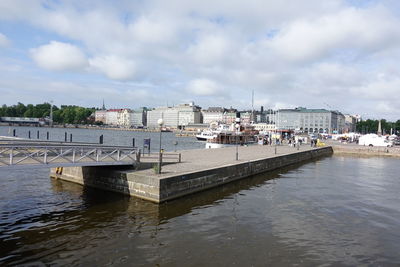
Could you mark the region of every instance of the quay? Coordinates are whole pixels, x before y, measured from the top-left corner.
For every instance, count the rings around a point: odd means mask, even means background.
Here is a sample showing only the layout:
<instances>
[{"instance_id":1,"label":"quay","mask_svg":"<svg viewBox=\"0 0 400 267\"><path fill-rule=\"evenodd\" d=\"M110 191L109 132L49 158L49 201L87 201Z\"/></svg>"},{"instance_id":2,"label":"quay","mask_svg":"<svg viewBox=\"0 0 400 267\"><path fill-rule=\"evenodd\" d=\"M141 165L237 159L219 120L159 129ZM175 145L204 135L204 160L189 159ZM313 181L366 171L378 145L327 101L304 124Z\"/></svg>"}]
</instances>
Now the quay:
<instances>
[{"instance_id":1,"label":"quay","mask_svg":"<svg viewBox=\"0 0 400 267\"><path fill-rule=\"evenodd\" d=\"M331 146L316 148L304 145L298 149L293 147L278 145L276 155L274 146L242 146L238 147L239 160L236 160L236 147L231 147L216 149L203 149L179 151L183 160L179 163L163 165L161 174L156 174L152 167L154 163L140 164L140 168L133 169L126 167L92 166L57 168L51 169L50 177L72 182L87 186L113 191L137 197L157 203L167 201L250 176L274 170L287 166L332 155L333 151Z\"/></svg>"},{"instance_id":2,"label":"quay","mask_svg":"<svg viewBox=\"0 0 400 267\"><path fill-rule=\"evenodd\" d=\"M388 147L377 147L361 146L357 144L353 143L349 144L341 144L337 142L330 142L333 149L335 155L349 156L360 157L385 157L400 158L400 146Z\"/></svg>"}]
</instances>

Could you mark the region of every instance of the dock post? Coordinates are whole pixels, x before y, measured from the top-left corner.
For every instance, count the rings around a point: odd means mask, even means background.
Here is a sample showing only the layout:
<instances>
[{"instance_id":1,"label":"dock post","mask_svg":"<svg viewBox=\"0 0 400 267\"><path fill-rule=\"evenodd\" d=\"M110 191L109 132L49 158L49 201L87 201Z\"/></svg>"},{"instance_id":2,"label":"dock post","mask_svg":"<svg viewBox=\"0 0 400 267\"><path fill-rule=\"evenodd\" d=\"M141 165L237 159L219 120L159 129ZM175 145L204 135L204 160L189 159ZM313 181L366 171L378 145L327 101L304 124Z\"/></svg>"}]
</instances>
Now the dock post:
<instances>
[{"instance_id":1,"label":"dock post","mask_svg":"<svg viewBox=\"0 0 400 267\"><path fill-rule=\"evenodd\" d=\"M39 130L37 132L37 139L39 139L40 135Z\"/></svg>"},{"instance_id":2,"label":"dock post","mask_svg":"<svg viewBox=\"0 0 400 267\"><path fill-rule=\"evenodd\" d=\"M47 132L47 137L46 135L48 141L49 139L49 132Z\"/></svg>"},{"instance_id":3,"label":"dock post","mask_svg":"<svg viewBox=\"0 0 400 267\"><path fill-rule=\"evenodd\" d=\"M65 132L65 142L67 142L67 132Z\"/></svg>"},{"instance_id":4,"label":"dock post","mask_svg":"<svg viewBox=\"0 0 400 267\"><path fill-rule=\"evenodd\" d=\"M16 137L16 129L13 129L13 137Z\"/></svg>"},{"instance_id":5,"label":"dock post","mask_svg":"<svg viewBox=\"0 0 400 267\"><path fill-rule=\"evenodd\" d=\"M31 131L28 131L28 138L31 139Z\"/></svg>"},{"instance_id":6,"label":"dock post","mask_svg":"<svg viewBox=\"0 0 400 267\"><path fill-rule=\"evenodd\" d=\"M181 163L181 153L179 153L179 163Z\"/></svg>"},{"instance_id":7,"label":"dock post","mask_svg":"<svg viewBox=\"0 0 400 267\"><path fill-rule=\"evenodd\" d=\"M135 138L132 138L132 147L135 147Z\"/></svg>"},{"instance_id":8,"label":"dock post","mask_svg":"<svg viewBox=\"0 0 400 267\"><path fill-rule=\"evenodd\" d=\"M139 170L140 168L140 161L141 155L141 151L140 149L135 153L136 155L136 162L134 162L135 170Z\"/></svg>"},{"instance_id":9,"label":"dock post","mask_svg":"<svg viewBox=\"0 0 400 267\"><path fill-rule=\"evenodd\" d=\"M72 132L70 135L70 142L72 142Z\"/></svg>"},{"instance_id":10,"label":"dock post","mask_svg":"<svg viewBox=\"0 0 400 267\"><path fill-rule=\"evenodd\" d=\"M100 135L99 140L99 144L103 144L103 135Z\"/></svg>"}]
</instances>

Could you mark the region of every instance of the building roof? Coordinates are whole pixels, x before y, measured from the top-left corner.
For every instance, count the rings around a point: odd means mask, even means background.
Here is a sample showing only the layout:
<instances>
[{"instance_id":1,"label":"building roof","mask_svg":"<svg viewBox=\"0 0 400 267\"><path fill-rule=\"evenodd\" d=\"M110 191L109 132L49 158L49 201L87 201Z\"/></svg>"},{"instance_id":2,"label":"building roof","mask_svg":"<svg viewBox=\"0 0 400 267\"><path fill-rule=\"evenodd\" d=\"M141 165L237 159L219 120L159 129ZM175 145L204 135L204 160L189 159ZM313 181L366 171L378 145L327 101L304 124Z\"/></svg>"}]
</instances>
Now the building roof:
<instances>
[{"instance_id":1,"label":"building roof","mask_svg":"<svg viewBox=\"0 0 400 267\"><path fill-rule=\"evenodd\" d=\"M279 112L292 112L309 113L328 113L333 112L325 109L309 109L302 107L297 107L299 108L291 109L280 109Z\"/></svg>"},{"instance_id":2,"label":"building roof","mask_svg":"<svg viewBox=\"0 0 400 267\"><path fill-rule=\"evenodd\" d=\"M227 109L220 107L210 107L207 109L202 111L207 112L223 112Z\"/></svg>"}]
</instances>

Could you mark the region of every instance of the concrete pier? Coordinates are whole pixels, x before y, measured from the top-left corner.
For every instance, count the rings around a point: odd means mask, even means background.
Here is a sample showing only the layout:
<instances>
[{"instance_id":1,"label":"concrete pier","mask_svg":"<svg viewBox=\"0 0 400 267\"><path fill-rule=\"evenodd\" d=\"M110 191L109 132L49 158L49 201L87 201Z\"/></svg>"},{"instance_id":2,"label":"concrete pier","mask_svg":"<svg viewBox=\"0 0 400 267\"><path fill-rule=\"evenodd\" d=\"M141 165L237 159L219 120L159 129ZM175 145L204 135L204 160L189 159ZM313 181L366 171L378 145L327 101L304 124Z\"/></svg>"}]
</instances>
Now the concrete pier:
<instances>
[{"instance_id":1,"label":"concrete pier","mask_svg":"<svg viewBox=\"0 0 400 267\"><path fill-rule=\"evenodd\" d=\"M236 148L232 147L217 149L208 149L179 151L182 155L182 162L163 166L161 174L156 174L152 168L140 170L122 169L115 167L73 167L63 168L62 172L52 169L51 176L55 178L73 182L88 186L114 191L152 201L158 203L176 198L260 173L266 172L291 165L333 154L332 147L314 148L304 145L299 149L287 146L277 146L277 155L273 146L259 146L239 147L239 160L236 162Z\"/></svg>"}]
</instances>

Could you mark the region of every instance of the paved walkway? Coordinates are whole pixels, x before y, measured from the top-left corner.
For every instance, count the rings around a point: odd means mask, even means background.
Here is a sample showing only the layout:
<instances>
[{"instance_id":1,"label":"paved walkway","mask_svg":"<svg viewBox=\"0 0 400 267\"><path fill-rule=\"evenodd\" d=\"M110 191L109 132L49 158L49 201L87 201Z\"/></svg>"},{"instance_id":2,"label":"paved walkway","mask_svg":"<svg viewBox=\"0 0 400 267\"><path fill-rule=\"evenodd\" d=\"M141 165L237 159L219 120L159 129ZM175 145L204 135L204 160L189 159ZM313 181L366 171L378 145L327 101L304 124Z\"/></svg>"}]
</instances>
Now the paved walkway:
<instances>
[{"instance_id":1,"label":"paved walkway","mask_svg":"<svg viewBox=\"0 0 400 267\"><path fill-rule=\"evenodd\" d=\"M296 148L285 145L277 146L277 154L275 154L275 147L267 145L264 146L260 145L254 145L250 146L239 146L238 149L239 160L236 162L236 147L229 147L217 149L202 149L179 151L182 155L182 162L177 164L171 164L162 166L162 175L155 174L153 169L148 169L135 172L135 176L146 176L159 177L160 179L175 175L200 171L222 166L261 159L263 159L288 154L315 149L310 147L310 145L302 145L298 151Z\"/></svg>"}]
</instances>

